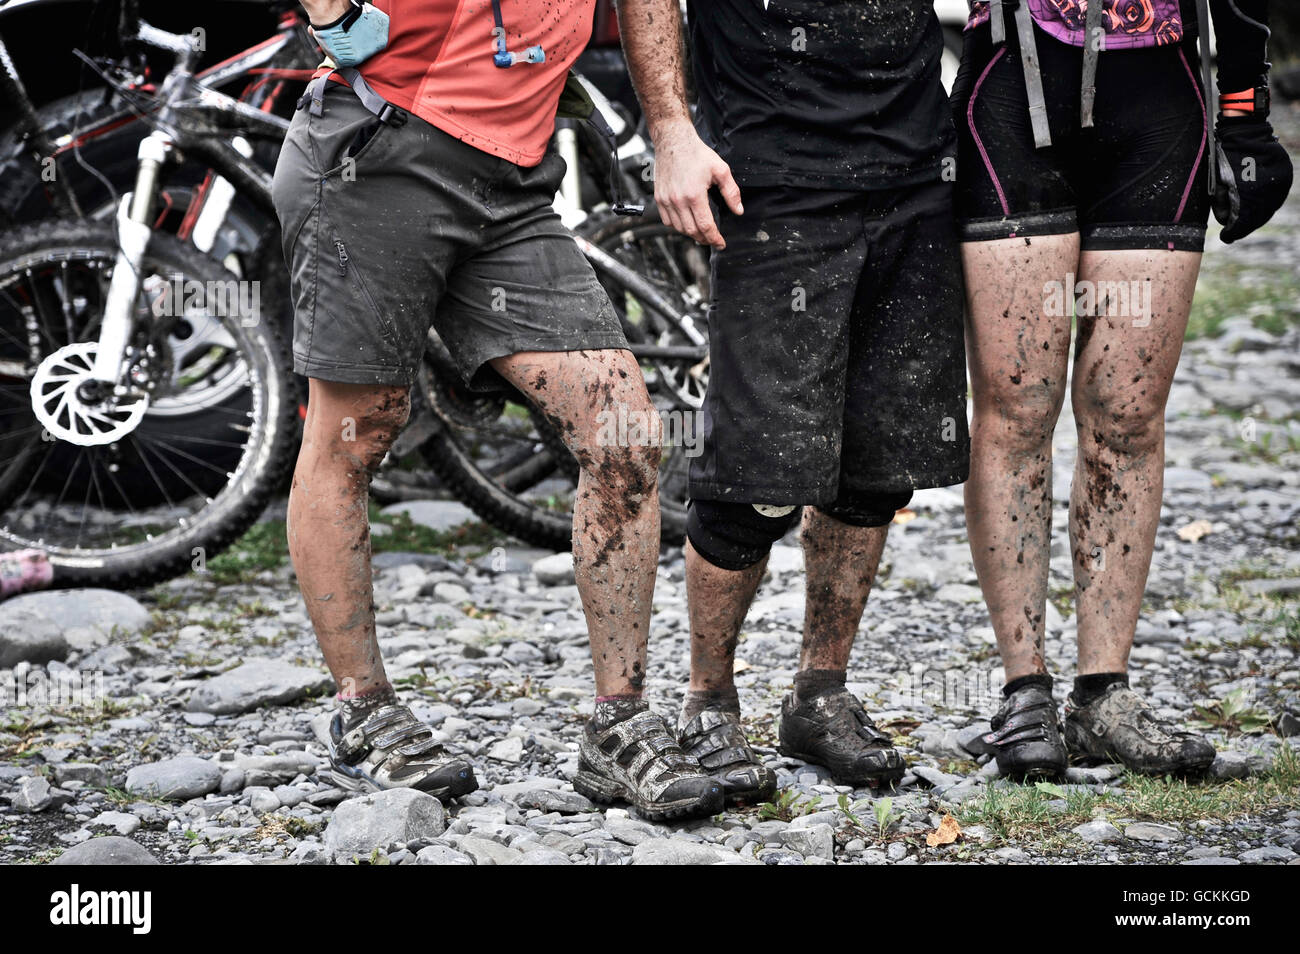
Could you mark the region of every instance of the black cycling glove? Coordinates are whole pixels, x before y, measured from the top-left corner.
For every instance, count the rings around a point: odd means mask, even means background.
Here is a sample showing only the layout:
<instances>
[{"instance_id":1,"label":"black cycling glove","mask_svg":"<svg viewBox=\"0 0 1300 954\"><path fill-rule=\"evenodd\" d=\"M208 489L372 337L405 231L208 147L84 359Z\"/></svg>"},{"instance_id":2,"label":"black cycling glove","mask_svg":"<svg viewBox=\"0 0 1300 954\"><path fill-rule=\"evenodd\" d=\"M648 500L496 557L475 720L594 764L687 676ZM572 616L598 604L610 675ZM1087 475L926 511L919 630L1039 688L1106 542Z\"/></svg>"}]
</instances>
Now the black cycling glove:
<instances>
[{"instance_id":1,"label":"black cycling glove","mask_svg":"<svg viewBox=\"0 0 1300 954\"><path fill-rule=\"evenodd\" d=\"M1216 128L1219 151L1219 182L1213 201L1214 216L1224 227L1220 237L1226 244L1244 237L1265 224L1285 201L1293 182L1293 166L1287 151L1278 141L1268 120L1251 116L1219 117Z\"/></svg>"}]
</instances>

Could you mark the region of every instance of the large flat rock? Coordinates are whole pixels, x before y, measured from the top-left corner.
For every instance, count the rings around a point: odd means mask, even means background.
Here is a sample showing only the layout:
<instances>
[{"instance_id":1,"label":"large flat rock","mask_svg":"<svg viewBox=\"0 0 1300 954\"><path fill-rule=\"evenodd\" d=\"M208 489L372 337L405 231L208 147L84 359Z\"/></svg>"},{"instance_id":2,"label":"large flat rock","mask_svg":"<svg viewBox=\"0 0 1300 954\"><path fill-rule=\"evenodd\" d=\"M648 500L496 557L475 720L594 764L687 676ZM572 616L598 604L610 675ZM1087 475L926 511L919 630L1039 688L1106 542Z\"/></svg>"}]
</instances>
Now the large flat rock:
<instances>
[{"instance_id":1,"label":"large flat rock","mask_svg":"<svg viewBox=\"0 0 1300 954\"><path fill-rule=\"evenodd\" d=\"M397 788L347 800L337 806L326 830L324 840L326 848L331 854L344 860L352 856L367 857L376 849L385 850L391 845L421 839L431 840L441 835L446 827L446 813L441 803L429 794L406 788Z\"/></svg>"},{"instance_id":2,"label":"large flat rock","mask_svg":"<svg viewBox=\"0 0 1300 954\"><path fill-rule=\"evenodd\" d=\"M149 611L129 595L106 589L73 589L47 591L23 594L5 601L0 620L0 668L9 668L23 661L35 664L64 659L72 649L88 650L105 643L114 632L127 637L137 636L152 622Z\"/></svg>"},{"instance_id":3,"label":"large flat rock","mask_svg":"<svg viewBox=\"0 0 1300 954\"><path fill-rule=\"evenodd\" d=\"M272 659L253 659L211 679L194 689L187 705L188 711L222 715L243 713L266 705L280 705L295 701L311 693L326 691L333 686L331 677L319 671Z\"/></svg>"},{"instance_id":4,"label":"large flat rock","mask_svg":"<svg viewBox=\"0 0 1300 954\"><path fill-rule=\"evenodd\" d=\"M147 797L180 800L195 798L216 790L220 782L221 771L216 763L194 756L180 756L175 758L133 767L128 771L125 786L127 792Z\"/></svg>"},{"instance_id":5,"label":"large flat rock","mask_svg":"<svg viewBox=\"0 0 1300 954\"><path fill-rule=\"evenodd\" d=\"M64 852L50 864L57 865L156 865L161 864L149 851L136 842L124 837L116 836L108 836L88 840Z\"/></svg>"}]
</instances>

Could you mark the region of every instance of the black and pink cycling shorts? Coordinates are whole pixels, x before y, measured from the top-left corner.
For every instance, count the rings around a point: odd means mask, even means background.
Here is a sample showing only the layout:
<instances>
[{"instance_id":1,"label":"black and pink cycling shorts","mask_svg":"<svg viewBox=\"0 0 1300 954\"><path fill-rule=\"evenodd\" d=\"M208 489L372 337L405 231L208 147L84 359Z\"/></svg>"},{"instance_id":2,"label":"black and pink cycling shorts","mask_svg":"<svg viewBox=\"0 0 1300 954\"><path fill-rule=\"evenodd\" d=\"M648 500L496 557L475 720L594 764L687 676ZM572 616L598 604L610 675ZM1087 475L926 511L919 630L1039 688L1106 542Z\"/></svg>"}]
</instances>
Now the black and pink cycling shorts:
<instances>
[{"instance_id":1,"label":"black and pink cycling shorts","mask_svg":"<svg viewBox=\"0 0 1300 954\"><path fill-rule=\"evenodd\" d=\"M958 131L957 210L962 241L977 241L1079 232L1083 250L1138 249L1202 250L1209 208L1206 166L1207 123L1194 41L1140 49L1103 51L1099 58L1093 129L1080 127L1082 49L1065 43L1034 26L1053 145L1035 149L1019 47L1014 30L1009 30L1007 44L994 47L987 23L966 31L961 67L950 98Z\"/></svg>"}]
</instances>

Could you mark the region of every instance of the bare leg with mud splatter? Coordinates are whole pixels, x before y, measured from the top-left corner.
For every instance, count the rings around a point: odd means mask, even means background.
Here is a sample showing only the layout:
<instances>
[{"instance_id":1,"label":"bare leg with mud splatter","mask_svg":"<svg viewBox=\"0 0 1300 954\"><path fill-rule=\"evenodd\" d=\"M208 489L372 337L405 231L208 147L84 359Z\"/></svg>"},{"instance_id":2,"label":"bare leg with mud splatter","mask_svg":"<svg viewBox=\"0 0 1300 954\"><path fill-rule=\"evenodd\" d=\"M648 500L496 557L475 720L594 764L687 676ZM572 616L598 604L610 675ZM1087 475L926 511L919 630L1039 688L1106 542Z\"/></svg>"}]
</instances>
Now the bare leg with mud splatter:
<instances>
[{"instance_id":1,"label":"bare leg with mud splatter","mask_svg":"<svg viewBox=\"0 0 1300 954\"><path fill-rule=\"evenodd\" d=\"M805 626L796 683L814 681L828 673L836 674L842 686L851 650L884 547L888 526L872 528L853 527L810 507L804 509L801 537L807 576ZM682 717L684 723L706 708L719 707L739 713L739 704L734 681L735 655L742 626L766 567L767 559L743 570L733 571L717 567L704 558L688 543L686 553L687 583L691 633L691 677Z\"/></svg>"},{"instance_id":2,"label":"bare leg with mud splatter","mask_svg":"<svg viewBox=\"0 0 1300 954\"><path fill-rule=\"evenodd\" d=\"M492 361L494 368L538 405L561 433L581 468L575 501L573 544L576 580L588 626L598 698L640 700L645 680L648 629L659 554L660 522L657 487L660 447L611 447L602 441L604 414L618 414L621 406L631 418L641 414L656 415L638 366L631 353L619 349L568 353L525 352Z\"/></svg>"},{"instance_id":3,"label":"bare leg with mud splatter","mask_svg":"<svg viewBox=\"0 0 1300 954\"><path fill-rule=\"evenodd\" d=\"M1045 314L1044 295L1051 282L1063 283L1078 259L1078 235L1062 235L972 243L962 246L968 293L968 350L973 405L971 467L965 490L967 525L972 556L994 630L1008 682L1046 672L1043 647L1052 522L1052 435L1064 397L1069 356L1070 324L1068 303L1060 316Z\"/></svg>"},{"instance_id":4,"label":"bare leg with mud splatter","mask_svg":"<svg viewBox=\"0 0 1300 954\"><path fill-rule=\"evenodd\" d=\"M716 708L739 715L740 709L734 678L735 655L741 628L766 568L767 558L745 569L733 571L716 566L703 558L688 541L685 552L688 605L691 639L690 681L680 720L684 725L705 709Z\"/></svg>"},{"instance_id":5,"label":"bare leg with mud splatter","mask_svg":"<svg viewBox=\"0 0 1300 954\"><path fill-rule=\"evenodd\" d=\"M1099 288L1135 289L1142 307L1116 308L1114 302L1098 301L1095 318L1082 318L1072 385L1072 403L1078 431L1079 449L1070 500L1070 529L1078 620L1078 671L1080 676L1123 673L1126 669L1151 561L1163 493L1165 407L1182 346L1201 257L1199 253L1159 251L1101 251L1083 253L1079 276Z\"/></svg>"},{"instance_id":6,"label":"bare leg with mud splatter","mask_svg":"<svg viewBox=\"0 0 1300 954\"><path fill-rule=\"evenodd\" d=\"M303 441L289 499L287 523L288 542L300 588L322 652L338 686L340 707L330 724L331 775L338 786L356 791L410 786L442 799L468 794L478 786L471 763L444 751L428 728L400 703L385 673L375 629L368 508L370 480L409 416L409 392L406 387L345 384L312 379Z\"/></svg>"},{"instance_id":7,"label":"bare leg with mud splatter","mask_svg":"<svg viewBox=\"0 0 1300 954\"><path fill-rule=\"evenodd\" d=\"M801 535L806 571L806 607L803 640L799 665L800 673L831 672L842 674L847 670L851 651L878 568L888 532L888 524L880 527L857 527L841 522L813 507L804 510Z\"/></svg>"},{"instance_id":8,"label":"bare leg with mud splatter","mask_svg":"<svg viewBox=\"0 0 1300 954\"><path fill-rule=\"evenodd\" d=\"M1199 253L1167 250L1091 251L1077 257L1077 235L969 244L963 250L969 288L981 290L970 302L971 377L975 400L971 475L966 494L971 547L1006 669L1005 701L992 721L991 742L1003 773L1028 776L1063 772L1068 754L1121 761L1132 769L1153 774L1203 770L1215 756L1211 743L1165 721L1128 687L1127 666L1158 527L1163 486L1165 405L1180 352L1199 265ZM1051 436L1060 405L1069 328L1065 311L1045 308L1050 282L1063 287L1077 268L1079 286L1065 288L1064 303L1076 302L1077 331L1071 393L1078 434L1078 453L1070 498L1069 524L1078 626L1078 672L1060 724L1042 651L1042 615L1050 560Z\"/></svg>"},{"instance_id":9,"label":"bare leg with mud splatter","mask_svg":"<svg viewBox=\"0 0 1300 954\"><path fill-rule=\"evenodd\" d=\"M678 748L670 727L642 698L647 666L647 640L660 545L660 516L657 485L660 450L657 439L642 446L621 446L610 440L609 421L625 414L628 420L657 418L638 366L630 351L600 350L564 354L522 353L492 361L493 367L533 401L562 434L581 469L574 505L573 549L577 584L587 622L596 683L596 704L579 743L579 762L572 782L577 792L602 803L630 801L644 818L655 820L716 813L723 806L723 788Z\"/></svg>"},{"instance_id":10,"label":"bare leg with mud splatter","mask_svg":"<svg viewBox=\"0 0 1300 954\"><path fill-rule=\"evenodd\" d=\"M344 384L312 379L303 440L289 498L287 524L289 548L301 591L322 652L343 700L392 696L375 635L368 508L369 480L409 415L409 397L407 388Z\"/></svg>"}]
</instances>

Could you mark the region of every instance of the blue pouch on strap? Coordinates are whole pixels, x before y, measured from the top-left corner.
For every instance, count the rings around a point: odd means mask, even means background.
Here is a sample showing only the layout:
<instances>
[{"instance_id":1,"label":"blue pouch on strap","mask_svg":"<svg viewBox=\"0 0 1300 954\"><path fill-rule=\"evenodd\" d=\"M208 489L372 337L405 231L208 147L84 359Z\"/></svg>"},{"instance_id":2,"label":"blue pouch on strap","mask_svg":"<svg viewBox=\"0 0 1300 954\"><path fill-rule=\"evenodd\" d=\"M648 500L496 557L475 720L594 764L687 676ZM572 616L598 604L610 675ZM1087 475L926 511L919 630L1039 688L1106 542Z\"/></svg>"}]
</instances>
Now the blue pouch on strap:
<instances>
[{"instance_id":1,"label":"blue pouch on strap","mask_svg":"<svg viewBox=\"0 0 1300 954\"><path fill-rule=\"evenodd\" d=\"M372 4L352 0L354 6L345 15L327 26L312 28L312 32L318 42L338 67L352 67L358 65L386 47L389 34L389 16Z\"/></svg>"}]
</instances>

